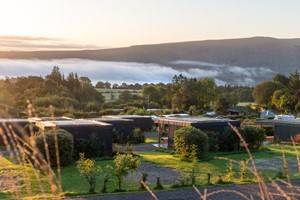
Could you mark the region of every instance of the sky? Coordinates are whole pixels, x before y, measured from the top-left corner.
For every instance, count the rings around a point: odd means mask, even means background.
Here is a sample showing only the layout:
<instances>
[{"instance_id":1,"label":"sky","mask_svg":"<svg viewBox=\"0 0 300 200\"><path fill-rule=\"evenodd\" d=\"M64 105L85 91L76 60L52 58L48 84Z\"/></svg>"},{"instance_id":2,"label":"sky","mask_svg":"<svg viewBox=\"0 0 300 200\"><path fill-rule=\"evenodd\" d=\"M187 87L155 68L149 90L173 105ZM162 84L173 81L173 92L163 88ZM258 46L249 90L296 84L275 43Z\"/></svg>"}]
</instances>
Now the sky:
<instances>
[{"instance_id":1,"label":"sky","mask_svg":"<svg viewBox=\"0 0 300 200\"><path fill-rule=\"evenodd\" d=\"M300 0L173 0L25 0L0 0L0 50L32 50L55 49L93 49L123 47L137 45L199 40L239 38L258 36L266 36L280 38L300 38L299 14L300 16Z\"/></svg>"}]
</instances>

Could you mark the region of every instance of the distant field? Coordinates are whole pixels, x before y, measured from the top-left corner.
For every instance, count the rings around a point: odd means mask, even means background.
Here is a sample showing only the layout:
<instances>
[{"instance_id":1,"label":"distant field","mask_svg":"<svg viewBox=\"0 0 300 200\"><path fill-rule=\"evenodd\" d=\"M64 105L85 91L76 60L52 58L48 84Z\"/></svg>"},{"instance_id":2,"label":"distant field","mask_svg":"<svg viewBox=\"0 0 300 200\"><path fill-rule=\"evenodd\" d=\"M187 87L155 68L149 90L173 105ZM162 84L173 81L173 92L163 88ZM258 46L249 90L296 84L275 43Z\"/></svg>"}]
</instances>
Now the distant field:
<instances>
[{"instance_id":1,"label":"distant field","mask_svg":"<svg viewBox=\"0 0 300 200\"><path fill-rule=\"evenodd\" d=\"M251 105L252 106L256 106L256 103L254 102L240 102L239 101L238 106L246 106Z\"/></svg>"},{"instance_id":2,"label":"distant field","mask_svg":"<svg viewBox=\"0 0 300 200\"><path fill-rule=\"evenodd\" d=\"M108 89L96 88L97 91L101 93L105 97L105 101L108 102L114 101L118 100L119 96L123 91L128 91L132 93L130 94L141 96L141 90L122 89ZM114 96L113 98L112 100L112 96Z\"/></svg>"}]
</instances>

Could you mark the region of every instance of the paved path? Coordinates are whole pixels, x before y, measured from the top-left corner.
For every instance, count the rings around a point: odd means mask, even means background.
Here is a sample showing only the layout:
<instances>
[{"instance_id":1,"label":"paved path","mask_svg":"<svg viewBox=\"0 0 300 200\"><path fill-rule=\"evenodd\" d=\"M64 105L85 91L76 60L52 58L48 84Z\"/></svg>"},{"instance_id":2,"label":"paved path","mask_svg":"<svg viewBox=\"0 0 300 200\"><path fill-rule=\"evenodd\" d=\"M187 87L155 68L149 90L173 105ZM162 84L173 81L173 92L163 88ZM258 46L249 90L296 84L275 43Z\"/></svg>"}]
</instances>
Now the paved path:
<instances>
[{"instance_id":1,"label":"paved path","mask_svg":"<svg viewBox=\"0 0 300 200\"><path fill-rule=\"evenodd\" d=\"M225 186L221 187L211 187L207 189L208 194L215 191L219 191L220 193L210 196L206 199L219 200L233 200L246 199L234 193L229 191L237 191L243 193L246 197L250 199L250 195L252 195L254 199L260 199L259 194L258 195L259 189L258 184L254 184L234 185ZM158 191L160 192L155 191L156 196L160 200L193 200L200 199L199 197L193 188L186 189L180 189L168 191ZM139 192L141 193L117 194L107 195L91 197L81 198L75 198L72 200L151 200L153 199L148 192ZM299 188L300 184L300 180L296 180L292 182L295 187L296 193L295 199L300 199L300 193ZM268 183L268 187L272 193L278 193L278 191ZM285 191L290 192L286 185L280 183L281 188ZM277 200L284 199L283 197L274 195L273 197ZM200 189L201 193L203 194L203 189Z\"/></svg>"}]
</instances>

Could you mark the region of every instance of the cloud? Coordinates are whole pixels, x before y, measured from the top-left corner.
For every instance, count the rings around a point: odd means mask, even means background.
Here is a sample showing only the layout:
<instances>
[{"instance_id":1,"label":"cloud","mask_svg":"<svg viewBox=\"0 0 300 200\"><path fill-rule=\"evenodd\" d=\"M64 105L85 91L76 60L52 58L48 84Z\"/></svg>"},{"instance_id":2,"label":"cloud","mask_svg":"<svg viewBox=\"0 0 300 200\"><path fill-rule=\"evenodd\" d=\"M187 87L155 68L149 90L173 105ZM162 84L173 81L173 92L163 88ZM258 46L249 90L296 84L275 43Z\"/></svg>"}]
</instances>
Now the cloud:
<instances>
[{"instance_id":1,"label":"cloud","mask_svg":"<svg viewBox=\"0 0 300 200\"><path fill-rule=\"evenodd\" d=\"M87 76L92 80L94 84L98 81L108 81L112 83L120 83L124 82L131 83L157 83L161 82L170 83L174 75L182 74L188 77L198 78L213 77L218 85L230 84L239 85L254 85L258 82L272 77L274 72L270 69L261 67L255 68L244 68L235 66L207 69L202 69L198 67L194 67L182 69L178 69L153 63L154 64L130 62L121 62L99 61L80 59L66 59L44 60L24 60L0 59L0 69L2 78L6 76L12 77L33 75L44 76L50 73L54 65L58 65L62 73L66 75L71 72L77 72L79 76Z\"/></svg>"},{"instance_id":2,"label":"cloud","mask_svg":"<svg viewBox=\"0 0 300 200\"><path fill-rule=\"evenodd\" d=\"M184 65L198 66L207 67L217 67L215 68L227 66L228 65L222 65L213 63L205 62L198 61L184 60L175 60L177 61L172 61L170 62L171 64Z\"/></svg>"},{"instance_id":3,"label":"cloud","mask_svg":"<svg viewBox=\"0 0 300 200\"><path fill-rule=\"evenodd\" d=\"M26 51L31 50L29 51L51 50L71 50L92 49L101 49L106 47L100 47L95 45L85 44L77 44L71 43L62 39L56 38L41 37L23 36L6 35L2 35L1 37L0 35L0 50L3 51Z\"/></svg>"},{"instance_id":4,"label":"cloud","mask_svg":"<svg viewBox=\"0 0 300 200\"><path fill-rule=\"evenodd\" d=\"M45 37L41 37L25 36L9 35L0 35L0 40L17 40L34 41L57 41L61 39L55 38Z\"/></svg>"}]
</instances>

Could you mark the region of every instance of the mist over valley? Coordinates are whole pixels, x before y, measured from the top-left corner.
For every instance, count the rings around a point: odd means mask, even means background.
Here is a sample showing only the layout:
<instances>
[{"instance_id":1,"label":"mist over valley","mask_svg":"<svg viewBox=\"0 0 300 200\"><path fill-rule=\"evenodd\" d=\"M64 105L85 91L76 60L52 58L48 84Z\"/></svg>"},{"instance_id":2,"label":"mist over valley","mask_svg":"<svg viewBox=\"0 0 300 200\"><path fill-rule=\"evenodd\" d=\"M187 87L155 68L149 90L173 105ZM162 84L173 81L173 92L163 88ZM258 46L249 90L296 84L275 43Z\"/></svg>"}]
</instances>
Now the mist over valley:
<instances>
[{"instance_id":1,"label":"mist over valley","mask_svg":"<svg viewBox=\"0 0 300 200\"><path fill-rule=\"evenodd\" d=\"M146 83L170 82L173 76L177 74L182 74L188 77L194 77L198 78L209 77L213 77L218 85L230 84L233 85L254 85L263 80L271 79L274 74L279 73L288 74L295 71L300 65L300 39L280 39L265 37L255 37L250 38L219 40L214 40L183 42L149 45L143 45L120 48L95 50L49 51L14 51L0 51L0 63L1 77L9 76L44 75L50 72L53 66L59 66L63 73L77 72L81 76L88 76L94 83L100 80L103 80L118 83L126 82L131 83Z\"/></svg>"}]
</instances>

